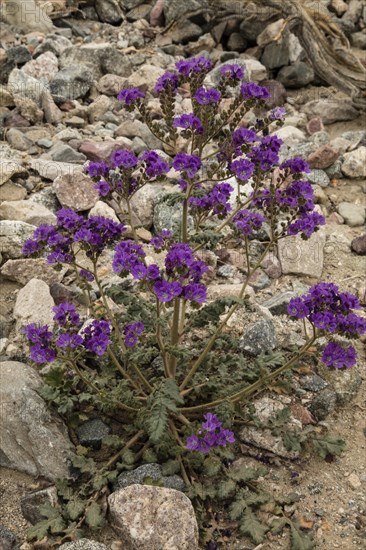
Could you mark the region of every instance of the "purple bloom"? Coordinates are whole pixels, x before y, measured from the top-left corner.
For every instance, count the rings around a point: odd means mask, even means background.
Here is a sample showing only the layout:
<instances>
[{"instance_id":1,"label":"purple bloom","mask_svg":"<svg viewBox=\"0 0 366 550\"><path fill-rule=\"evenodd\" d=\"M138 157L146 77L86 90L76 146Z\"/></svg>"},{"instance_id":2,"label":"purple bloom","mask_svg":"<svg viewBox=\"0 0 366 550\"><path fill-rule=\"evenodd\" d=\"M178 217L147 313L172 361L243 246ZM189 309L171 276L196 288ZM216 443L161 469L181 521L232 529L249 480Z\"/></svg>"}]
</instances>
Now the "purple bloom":
<instances>
[{"instance_id":1,"label":"purple bloom","mask_svg":"<svg viewBox=\"0 0 366 550\"><path fill-rule=\"evenodd\" d=\"M204 303L207 297L207 291L206 287L202 284L198 283L192 283L184 287L183 295L186 300L191 301L197 304L201 304Z\"/></svg>"},{"instance_id":2,"label":"purple bloom","mask_svg":"<svg viewBox=\"0 0 366 550\"><path fill-rule=\"evenodd\" d=\"M293 173L309 173L311 170L309 164L301 158L297 157L293 157L295 158L289 159L287 160L280 165L280 169L288 169Z\"/></svg>"},{"instance_id":3,"label":"purple bloom","mask_svg":"<svg viewBox=\"0 0 366 550\"><path fill-rule=\"evenodd\" d=\"M285 108L281 107L274 107L270 112L269 116L270 120L282 120L286 114L286 112Z\"/></svg>"},{"instance_id":4,"label":"purple bloom","mask_svg":"<svg viewBox=\"0 0 366 550\"><path fill-rule=\"evenodd\" d=\"M206 422L202 423L202 428L207 431L213 431L218 428L221 428L222 426L221 422L220 422L215 414L211 413L207 413L203 415Z\"/></svg>"},{"instance_id":5,"label":"purple bloom","mask_svg":"<svg viewBox=\"0 0 366 550\"><path fill-rule=\"evenodd\" d=\"M271 95L267 88L261 86L255 83L251 82L244 82L240 88L240 92L243 97L247 99L268 99Z\"/></svg>"},{"instance_id":6,"label":"purple bloom","mask_svg":"<svg viewBox=\"0 0 366 550\"><path fill-rule=\"evenodd\" d=\"M39 326L39 325L33 323L24 327L23 332L26 336L29 341L35 344L40 344L45 345L51 342L53 337L53 333L49 329L48 325Z\"/></svg>"},{"instance_id":7,"label":"purple bloom","mask_svg":"<svg viewBox=\"0 0 366 550\"><path fill-rule=\"evenodd\" d=\"M141 322L137 322L125 326L123 331L125 336L125 345L128 347L133 347L137 344L139 337L142 333L144 329L144 324Z\"/></svg>"},{"instance_id":8,"label":"purple bloom","mask_svg":"<svg viewBox=\"0 0 366 550\"><path fill-rule=\"evenodd\" d=\"M246 159L239 159L230 163L230 169L240 181L247 181L252 175L254 171L254 164Z\"/></svg>"},{"instance_id":9,"label":"purple bloom","mask_svg":"<svg viewBox=\"0 0 366 550\"><path fill-rule=\"evenodd\" d=\"M225 446L229 443L235 443L235 438L234 433L227 429L223 428L221 423L213 413L208 413L204 415L205 420L202 424L199 434L201 434L203 429L206 433L201 437L194 435L189 436L186 441L186 447L190 450L206 453L212 448L219 446Z\"/></svg>"},{"instance_id":10,"label":"purple bloom","mask_svg":"<svg viewBox=\"0 0 366 550\"><path fill-rule=\"evenodd\" d=\"M105 197L109 195L112 191L110 184L103 180L100 180L95 186L95 188L98 192L101 197Z\"/></svg>"},{"instance_id":11,"label":"purple bloom","mask_svg":"<svg viewBox=\"0 0 366 550\"><path fill-rule=\"evenodd\" d=\"M193 113L189 114L184 114L173 119L173 127L179 128L190 129L198 134L203 134L204 129L201 120L195 115Z\"/></svg>"},{"instance_id":12,"label":"purple bloom","mask_svg":"<svg viewBox=\"0 0 366 550\"><path fill-rule=\"evenodd\" d=\"M141 160L145 161L146 165L146 173L149 178L155 177L159 177L166 173L170 170L169 164L163 159L154 151L145 151L141 156Z\"/></svg>"},{"instance_id":13,"label":"purple bloom","mask_svg":"<svg viewBox=\"0 0 366 550\"><path fill-rule=\"evenodd\" d=\"M44 347L40 344L34 344L36 345L30 347L30 356L33 361L39 363L44 363L48 362L49 363L53 362L56 358L56 352L50 348L48 347Z\"/></svg>"},{"instance_id":14,"label":"purple bloom","mask_svg":"<svg viewBox=\"0 0 366 550\"><path fill-rule=\"evenodd\" d=\"M39 242L37 240L31 239L27 239L24 243L22 252L24 256L28 257L33 255L40 251L41 247Z\"/></svg>"},{"instance_id":15,"label":"purple bloom","mask_svg":"<svg viewBox=\"0 0 366 550\"><path fill-rule=\"evenodd\" d=\"M159 301L164 303L169 302L174 298L178 296L182 293L182 286L179 282L173 281L175 282L169 282L165 280L161 279L156 282L153 287L153 290Z\"/></svg>"},{"instance_id":16,"label":"purple bloom","mask_svg":"<svg viewBox=\"0 0 366 550\"><path fill-rule=\"evenodd\" d=\"M69 303L62 303L52 309L55 314L53 318L59 325L63 327L71 325L77 327L81 325L80 317L78 314L74 305Z\"/></svg>"},{"instance_id":17,"label":"purple bloom","mask_svg":"<svg viewBox=\"0 0 366 550\"><path fill-rule=\"evenodd\" d=\"M141 90L137 88L128 88L123 90L118 94L117 99L124 102L126 104L125 105L129 106L136 102L138 99L143 98L145 97L145 93Z\"/></svg>"},{"instance_id":18,"label":"purple bloom","mask_svg":"<svg viewBox=\"0 0 366 550\"><path fill-rule=\"evenodd\" d=\"M242 209L234 216L233 221L234 226L242 233L246 236L251 235L254 231L259 229L265 221L265 218L261 214L244 209Z\"/></svg>"},{"instance_id":19,"label":"purple bloom","mask_svg":"<svg viewBox=\"0 0 366 550\"><path fill-rule=\"evenodd\" d=\"M324 349L322 355L322 360L326 366L330 367L339 368L352 368L356 363L357 357L356 352L352 345L345 348L336 342L332 341L327 344Z\"/></svg>"},{"instance_id":20,"label":"purple bloom","mask_svg":"<svg viewBox=\"0 0 366 550\"><path fill-rule=\"evenodd\" d=\"M56 341L56 345L61 348L69 348L74 349L82 345L83 343L83 338L79 334L71 333L64 333L60 335Z\"/></svg>"},{"instance_id":21,"label":"purple bloom","mask_svg":"<svg viewBox=\"0 0 366 550\"><path fill-rule=\"evenodd\" d=\"M71 209L67 208L63 208L58 210L56 215L57 221L57 226L64 229L69 231L73 231L79 228L84 221L84 218Z\"/></svg>"},{"instance_id":22,"label":"purple bloom","mask_svg":"<svg viewBox=\"0 0 366 550\"><path fill-rule=\"evenodd\" d=\"M146 278L153 281L159 279L160 277L160 270L159 266L155 264L152 264L147 267Z\"/></svg>"},{"instance_id":23,"label":"purple bloom","mask_svg":"<svg viewBox=\"0 0 366 550\"><path fill-rule=\"evenodd\" d=\"M94 320L88 325L83 329L82 334L84 341L84 345L86 349L94 353L99 356L103 355L106 351L108 346L111 342L110 338L111 332L111 326L110 322L103 320Z\"/></svg>"},{"instance_id":24,"label":"purple bloom","mask_svg":"<svg viewBox=\"0 0 366 550\"><path fill-rule=\"evenodd\" d=\"M279 138L274 135L272 136L266 136L262 137L259 146L253 147L251 151L248 154L249 158L254 162L258 163L262 171L266 171L271 169L274 165L278 163L279 159L279 151L283 141Z\"/></svg>"},{"instance_id":25,"label":"purple bloom","mask_svg":"<svg viewBox=\"0 0 366 550\"><path fill-rule=\"evenodd\" d=\"M112 265L114 271L124 277L133 271L137 274L138 268L146 268L143 260L145 257L145 253L141 245L138 244L131 240L121 242L117 245Z\"/></svg>"},{"instance_id":26,"label":"purple bloom","mask_svg":"<svg viewBox=\"0 0 366 550\"><path fill-rule=\"evenodd\" d=\"M217 184L205 195L197 197L191 196L188 200L188 202L193 209L206 210L207 214L212 211L214 215L218 215L219 217L223 217L231 210L231 206L229 202L230 194L234 189L230 184L224 183Z\"/></svg>"},{"instance_id":27,"label":"purple bloom","mask_svg":"<svg viewBox=\"0 0 366 550\"><path fill-rule=\"evenodd\" d=\"M309 238L317 228L321 225L325 225L325 219L322 215L317 212L311 212L307 213L288 226L287 231L288 235L295 235L299 233Z\"/></svg>"},{"instance_id":28,"label":"purple bloom","mask_svg":"<svg viewBox=\"0 0 366 550\"><path fill-rule=\"evenodd\" d=\"M160 77L158 79L154 88L155 93L160 93L165 91L169 88L174 91L178 88L179 80L178 75L174 73L167 71Z\"/></svg>"},{"instance_id":29,"label":"purple bloom","mask_svg":"<svg viewBox=\"0 0 366 550\"><path fill-rule=\"evenodd\" d=\"M158 251L163 249L166 245L166 241L171 238L173 234L171 230L163 229L161 233L157 235L150 240L150 244L154 247L154 249Z\"/></svg>"},{"instance_id":30,"label":"purple bloom","mask_svg":"<svg viewBox=\"0 0 366 550\"><path fill-rule=\"evenodd\" d=\"M236 146L240 146L244 144L249 143L255 142L258 138L256 132L253 130L242 127L240 128L239 128L233 132L232 137L233 142Z\"/></svg>"},{"instance_id":31,"label":"purple bloom","mask_svg":"<svg viewBox=\"0 0 366 550\"><path fill-rule=\"evenodd\" d=\"M199 436L193 435L188 437L187 436L186 446L188 449L193 450L199 450L200 446L200 441L198 437Z\"/></svg>"},{"instance_id":32,"label":"purple bloom","mask_svg":"<svg viewBox=\"0 0 366 550\"><path fill-rule=\"evenodd\" d=\"M183 60L176 62L175 66L180 74L187 77L192 75L194 73L203 73L207 72L211 69L213 65L211 61L207 58L203 56L197 56L199 57L189 59L187 60Z\"/></svg>"},{"instance_id":33,"label":"purple bloom","mask_svg":"<svg viewBox=\"0 0 366 550\"><path fill-rule=\"evenodd\" d=\"M226 64L220 68L220 73L222 77L232 80L239 81L243 79L244 77L244 71L242 67L240 65L236 64Z\"/></svg>"},{"instance_id":34,"label":"purple bloom","mask_svg":"<svg viewBox=\"0 0 366 550\"><path fill-rule=\"evenodd\" d=\"M91 161L85 168L86 173L91 177L105 177L108 173L110 169L110 166L104 161L97 162Z\"/></svg>"},{"instance_id":35,"label":"purple bloom","mask_svg":"<svg viewBox=\"0 0 366 550\"><path fill-rule=\"evenodd\" d=\"M219 102L221 98L221 94L216 88L212 88L207 90L203 87L200 87L196 92L194 96L194 98L199 104L203 105L214 104Z\"/></svg>"},{"instance_id":36,"label":"purple bloom","mask_svg":"<svg viewBox=\"0 0 366 550\"><path fill-rule=\"evenodd\" d=\"M302 319L308 316L310 312L309 309L304 302L301 297L297 297L291 299L287 307L288 314L293 317L298 317L296 318Z\"/></svg>"},{"instance_id":37,"label":"purple bloom","mask_svg":"<svg viewBox=\"0 0 366 550\"><path fill-rule=\"evenodd\" d=\"M84 279L90 282L92 282L94 279L94 275L89 271L84 269L80 269L80 270L79 274L80 278Z\"/></svg>"},{"instance_id":38,"label":"purple bloom","mask_svg":"<svg viewBox=\"0 0 366 550\"><path fill-rule=\"evenodd\" d=\"M188 178L193 178L201 167L201 160L198 156L194 155L190 155L185 153L178 153L175 157L173 163L173 168L177 171L181 171L185 173Z\"/></svg>"},{"instance_id":39,"label":"purple bloom","mask_svg":"<svg viewBox=\"0 0 366 550\"><path fill-rule=\"evenodd\" d=\"M136 156L131 152L127 150L117 150L112 154L111 159L112 163L114 167L122 167L126 169L130 169L136 167L138 160Z\"/></svg>"}]
</instances>

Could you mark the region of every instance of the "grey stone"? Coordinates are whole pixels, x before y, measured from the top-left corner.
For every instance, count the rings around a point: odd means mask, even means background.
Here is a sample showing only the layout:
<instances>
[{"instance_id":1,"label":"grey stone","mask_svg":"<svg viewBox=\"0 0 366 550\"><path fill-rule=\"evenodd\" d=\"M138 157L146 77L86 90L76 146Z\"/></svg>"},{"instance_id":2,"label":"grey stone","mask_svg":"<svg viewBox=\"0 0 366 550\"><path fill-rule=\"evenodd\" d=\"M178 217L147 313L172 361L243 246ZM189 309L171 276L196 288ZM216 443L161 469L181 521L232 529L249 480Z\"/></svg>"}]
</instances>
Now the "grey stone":
<instances>
[{"instance_id":1,"label":"grey stone","mask_svg":"<svg viewBox=\"0 0 366 550\"><path fill-rule=\"evenodd\" d=\"M134 68L131 61L130 56L126 56L121 52L114 48L109 47L105 50L105 54L101 60L101 69L104 74L112 74L121 77L126 78L130 77L133 72Z\"/></svg>"},{"instance_id":2,"label":"grey stone","mask_svg":"<svg viewBox=\"0 0 366 550\"><path fill-rule=\"evenodd\" d=\"M44 281L49 285L61 281L66 272L67 268L63 267L60 271L56 271L53 267L48 264L44 258L24 258L26 259L7 260L0 270L1 275L5 278L16 282L22 285L26 285L31 279L36 278Z\"/></svg>"},{"instance_id":3,"label":"grey stone","mask_svg":"<svg viewBox=\"0 0 366 550\"><path fill-rule=\"evenodd\" d=\"M0 186L10 180L13 176L17 175L22 175L27 174L27 171L16 158L14 160L2 159L0 165Z\"/></svg>"},{"instance_id":4,"label":"grey stone","mask_svg":"<svg viewBox=\"0 0 366 550\"><path fill-rule=\"evenodd\" d=\"M300 235L293 236L282 239L278 242L278 252L283 274L294 274L320 278L323 270L325 238L324 231L319 230L315 233L307 240L303 240Z\"/></svg>"},{"instance_id":5,"label":"grey stone","mask_svg":"<svg viewBox=\"0 0 366 550\"><path fill-rule=\"evenodd\" d=\"M31 76L42 82L47 84L52 78L54 78L58 71L58 60L55 54L49 51L40 55L35 59L33 59L26 64L22 69L22 71Z\"/></svg>"},{"instance_id":6,"label":"grey stone","mask_svg":"<svg viewBox=\"0 0 366 550\"><path fill-rule=\"evenodd\" d=\"M366 146L362 146L357 149L347 153L343 153L344 161L342 165L342 172L347 176L353 178L366 178Z\"/></svg>"},{"instance_id":7,"label":"grey stone","mask_svg":"<svg viewBox=\"0 0 366 550\"><path fill-rule=\"evenodd\" d=\"M54 29L53 24L46 11L43 7L39 5L33 0L14 0L5 4L2 8L2 17L10 24L26 33L35 32L50 33Z\"/></svg>"},{"instance_id":8,"label":"grey stone","mask_svg":"<svg viewBox=\"0 0 366 550\"><path fill-rule=\"evenodd\" d=\"M57 177L67 177L67 176L71 178L76 177L76 174L82 174L83 170L83 166L71 163L64 163L50 160L38 159L32 159L30 162L31 169L38 173L41 177L45 179L54 181Z\"/></svg>"},{"instance_id":9,"label":"grey stone","mask_svg":"<svg viewBox=\"0 0 366 550\"><path fill-rule=\"evenodd\" d=\"M56 195L63 207L72 208L77 211L82 211L91 209L97 202L99 198L99 195L91 178L82 173L78 172L77 173L58 176L53 183L53 188Z\"/></svg>"},{"instance_id":10,"label":"grey stone","mask_svg":"<svg viewBox=\"0 0 366 550\"><path fill-rule=\"evenodd\" d=\"M351 247L354 252L359 255L366 255L366 233L364 233L364 234L354 238L351 243Z\"/></svg>"},{"instance_id":11,"label":"grey stone","mask_svg":"<svg viewBox=\"0 0 366 550\"><path fill-rule=\"evenodd\" d=\"M300 382L302 387L306 390L313 392L317 392L323 389L328 386L328 384L324 379L319 376L315 374L311 375L309 375L301 377Z\"/></svg>"},{"instance_id":12,"label":"grey stone","mask_svg":"<svg viewBox=\"0 0 366 550\"><path fill-rule=\"evenodd\" d=\"M5 221L0 221L0 251L5 257L13 259L22 257L22 251L24 243L26 240L31 238L36 228L34 225L19 221L3 220Z\"/></svg>"},{"instance_id":13,"label":"grey stone","mask_svg":"<svg viewBox=\"0 0 366 550\"><path fill-rule=\"evenodd\" d=\"M17 539L15 535L12 531L1 525L0 526L0 546L1 550L11 550L11 549L16 547L17 543Z\"/></svg>"},{"instance_id":14,"label":"grey stone","mask_svg":"<svg viewBox=\"0 0 366 550\"><path fill-rule=\"evenodd\" d=\"M164 228L172 231L177 235L179 234L181 225L181 201L172 201L172 199L177 198L178 200L179 194L172 194L157 200L157 201L154 207L153 220L154 228L156 232L161 232ZM188 218L188 226L191 230L193 227L193 219L190 215Z\"/></svg>"},{"instance_id":15,"label":"grey stone","mask_svg":"<svg viewBox=\"0 0 366 550\"><path fill-rule=\"evenodd\" d=\"M60 70L50 83L50 89L52 96L56 103L61 103L68 100L72 100L84 97L89 92L93 79L93 74L88 68L82 65L72 65Z\"/></svg>"},{"instance_id":16,"label":"grey stone","mask_svg":"<svg viewBox=\"0 0 366 550\"><path fill-rule=\"evenodd\" d=\"M233 32L229 37L227 44L227 49L230 51L242 52L246 49L247 45L247 41L246 40L241 33L237 32Z\"/></svg>"},{"instance_id":17,"label":"grey stone","mask_svg":"<svg viewBox=\"0 0 366 550\"><path fill-rule=\"evenodd\" d=\"M173 21L181 20L185 20L185 14L199 10L205 7L205 4L208 8L208 4L207 0L186 0L185 2L181 2L181 0L171 0L165 4L164 9L164 14L167 26ZM142 3L142 1L136 0L123 0L124 3L127 2L130 4L134 4L133 8Z\"/></svg>"},{"instance_id":18,"label":"grey stone","mask_svg":"<svg viewBox=\"0 0 366 550\"><path fill-rule=\"evenodd\" d=\"M249 354L255 356L261 353L271 351L276 347L276 335L274 325L271 320L261 319L249 328L240 339L240 348Z\"/></svg>"},{"instance_id":19,"label":"grey stone","mask_svg":"<svg viewBox=\"0 0 366 550\"><path fill-rule=\"evenodd\" d=\"M273 315L283 315L287 314L287 307L291 299L296 296L295 292L287 291L276 295L267 300L260 304L270 310Z\"/></svg>"},{"instance_id":20,"label":"grey stone","mask_svg":"<svg viewBox=\"0 0 366 550\"><path fill-rule=\"evenodd\" d=\"M300 61L288 66L282 67L277 75L277 79L287 88L293 88L295 89L300 88L309 84L314 80L314 71L312 67L306 63Z\"/></svg>"},{"instance_id":21,"label":"grey stone","mask_svg":"<svg viewBox=\"0 0 366 550\"><path fill-rule=\"evenodd\" d=\"M337 369L331 370L327 369L321 365L321 374L335 393L337 403L342 406L350 402L352 398L356 395L362 383L362 379L357 369L358 368L346 369Z\"/></svg>"},{"instance_id":22,"label":"grey stone","mask_svg":"<svg viewBox=\"0 0 366 550\"><path fill-rule=\"evenodd\" d=\"M116 0L95 0L95 9L99 17L100 21L114 25L119 24L122 20L122 13L119 5Z\"/></svg>"},{"instance_id":23,"label":"grey stone","mask_svg":"<svg viewBox=\"0 0 366 550\"><path fill-rule=\"evenodd\" d=\"M108 499L111 526L119 532L124 542L126 550L198 550L198 527L193 507L189 499L182 492L161 487L138 485L132 485L111 494Z\"/></svg>"},{"instance_id":24,"label":"grey stone","mask_svg":"<svg viewBox=\"0 0 366 550\"><path fill-rule=\"evenodd\" d=\"M102 442L103 438L107 436L110 432L110 428L99 418L94 418L96 419L89 420L85 422L78 427L77 432L78 438L81 445L93 448L94 449L100 449Z\"/></svg>"},{"instance_id":25,"label":"grey stone","mask_svg":"<svg viewBox=\"0 0 366 550\"><path fill-rule=\"evenodd\" d=\"M280 41L272 42L266 46L263 53L261 57L261 63L269 69L273 69L283 67L289 63L289 50L288 43L285 39Z\"/></svg>"},{"instance_id":26,"label":"grey stone","mask_svg":"<svg viewBox=\"0 0 366 550\"><path fill-rule=\"evenodd\" d=\"M40 507L46 504L50 504L51 506L55 506L58 500L56 487L52 486L42 490L29 493L22 497L20 501L20 506L23 517L28 521L34 525L40 521L44 518L40 512Z\"/></svg>"},{"instance_id":27,"label":"grey stone","mask_svg":"<svg viewBox=\"0 0 366 550\"><path fill-rule=\"evenodd\" d=\"M60 142L52 147L47 154L53 160L57 162L74 163L84 163L86 160L86 156L83 154L77 151L70 146L64 143Z\"/></svg>"},{"instance_id":28,"label":"grey stone","mask_svg":"<svg viewBox=\"0 0 366 550\"><path fill-rule=\"evenodd\" d=\"M21 45L17 46L11 47L6 51L7 56L7 60L15 65L23 65L33 58L32 57L29 51L25 46Z\"/></svg>"},{"instance_id":29,"label":"grey stone","mask_svg":"<svg viewBox=\"0 0 366 550\"><path fill-rule=\"evenodd\" d=\"M319 100L313 100L307 103L302 107L301 111L308 115L309 118L320 116L324 124L331 124L340 121L353 120L359 116L359 112L353 105L351 100L341 99L321 99Z\"/></svg>"},{"instance_id":30,"label":"grey stone","mask_svg":"<svg viewBox=\"0 0 366 550\"><path fill-rule=\"evenodd\" d=\"M337 211L342 216L345 221L345 223L351 227L362 226L365 222L365 208L363 205L359 205L352 203L345 202L341 202L338 206Z\"/></svg>"},{"instance_id":31,"label":"grey stone","mask_svg":"<svg viewBox=\"0 0 366 550\"><path fill-rule=\"evenodd\" d=\"M27 197L27 190L21 185L12 182L11 180L0 186L0 201L22 200Z\"/></svg>"},{"instance_id":32,"label":"grey stone","mask_svg":"<svg viewBox=\"0 0 366 550\"><path fill-rule=\"evenodd\" d=\"M0 220L15 220L24 222L35 226L39 226L45 224L54 224L56 221L56 216L52 212L42 205L26 200L22 200L18 201L5 201L0 204Z\"/></svg>"},{"instance_id":33,"label":"grey stone","mask_svg":"<svg viewBox=\"0 0 366 550\"><path fill-rule=\"evenodd\" d=\"M324 420L335 408L337 399L336 394L332 389L327 388L319 392L314 398L308 408L315 418L319 421Z\"/></svg>"},{"instance_id":34,"label":"grey stone","mask_svg":"<svg viewBox=\"0 0 366 550\"><path fill-rule=\"evenodd\" d=\"M319 186L324 188L329 186L330 182L330 180L327 174L322 170L317 169L313 169L308 175L307 173L307 179L313 184L319 185Z\"/></svg>"},{"instance_id":35,"label":"grey stone","mask_svg":"<svg viewBox=\"0 0 366 550\"><path fill-rule=\"evenodd\" d=\"M26 98L32 100L40 107L41 102L41 98L43 94L47 89L45 85L40 81L35 78L16 68L10 73L8 83L8 88L11 92L14 98L19 97Z\"/></svg>"},{"instance_id":36,"label":"grey stone","mask_svg":"<svg viewBox=\"0 0 366 550\"><path fill-rule=\"evenodd\" d=\"M2 437L0 443L0 465L6 467L27 473L33 476L41 476L51 480L68 476L68 469L66 465L66 460L73 447L68 439L66 427L56 415L51 414L49 409L37 392L39 388L43 383L37 372L25 364L13 361L5 361L0 363L1 386L0 391L3 413L0 418Z\"/></svg>"},{"instance_id":37,"label":"grey stone","mask_svg":"<svg viewBox=\"0 0 366 550\"><path fill-rule=\"evenodd\" d=\"M59 550L108 550L108 547L105 545L96 541L84 538L76 541L65 543L59 546Z\"/></svg>"},{"instance_id":38,"label":"grey stone","mask_svg":"<svg viewBox=\"0 0 366 550\"><path fill-rule=\"evenodd\" d=\"M53 145L53 141L47 138L42 138L38 140L37 141L37 145L41 147L46 149L50 149Z\"/></svg>"},{"instance_id":39,"label":"grey stone","mask_svg":"<svg viewBox=\"0 0 366 550\"><path fill-rule=\"evenodd\" d=\"M6 139L10 145L15 149L21 151L27 151L32 147L33 143L30 139L25 136L21 131L14 128L10 128L6 134Z\"/></svg>"},{"instance_id":40,"label":"grey stone","mask_svg":"<svg viewBox=\"0 0 366 550\"><path fill-rule=\"evenodd\" d=\"M19 291L16 300L13 313L15 318L17 321L17 329L20 330L24 325L32 323L53 326L53 314L52 309L55 305L50 293L48 285L42 280L33 278L21 289Z\"/></svg>"},{"instance_id":41,"label":"grey stone","mask_svg":"<svg viewBox=\"0 0 366 550\"><path fill-rule=\"evenodd\" d=\"M163 476L161 466L157 464L145 464L129 472L122 472L118 477L114 483L114 490L120 489L135 484L143 484L148 477L157 482L160 481L161 485L167 488L175 489L181 491L185 490L185 484L181 477L177 475Z\"/></svg>"},{"instance_id":42,"label":"grey stone","mask_svg":"<svg viewBox=\"0 0 366 550\"><path fill-rule=\"evenodd\" d=\"M356 32L351 35L351 40L353 47L361 49L366 50L366 33L364 32Z\"/></svg>"}]
</instances>

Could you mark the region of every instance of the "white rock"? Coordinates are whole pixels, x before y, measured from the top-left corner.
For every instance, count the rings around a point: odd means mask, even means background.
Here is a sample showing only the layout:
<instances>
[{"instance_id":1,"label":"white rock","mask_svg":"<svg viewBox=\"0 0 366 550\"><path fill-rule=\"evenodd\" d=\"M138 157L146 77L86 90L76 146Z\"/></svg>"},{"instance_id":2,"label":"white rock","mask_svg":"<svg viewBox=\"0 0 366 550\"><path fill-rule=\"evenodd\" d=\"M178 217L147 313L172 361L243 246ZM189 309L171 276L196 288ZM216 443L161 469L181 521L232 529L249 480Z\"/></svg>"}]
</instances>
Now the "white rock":
<instances>
[{"instance_id":1,"label":"white rock","mask_svg":"<svg viewBox=\"0 0 366 550\"><path fill-rule=\"evenodd\" d=\"M278 136L279 138L283 140L284 144L289 145L289 146L295 143L304 142L307 140L305 133L299 129L293 126L288 125L276 130L273 134Z\"/></svg>"},{"instance_id":2,"label":"white rock","mask_svg":"<svg viewBox=\"0 0 366 550\"><path fill-rule=\"evenodd\" d=\"M25 200L20 200L16 201L4 201L0 206L0 220L15 220L25 222L37 226L44 224L54 224L56 221L56 216L47 208L41 204Z\"/></svg>"},{"instance_id":3,"label":"white rock","mask_svg":"<svg viewBox=\"0 0 366 550\"><path fill-rule=\"evenodd\" d=\"M48 285L43 281L39 279L31 279L18 293L13 314L17 321L16 325L18 332L24 326L31 323L37 323L43 325L48 325L52 327L54 323L53 318L54 314L52 310L55 304L50 292Z\"/></svg>"},{"instance_id":4,"label":"white rock","mask_svg":"<svg viewBox=\"0 0 366 550\"><path fill-rule=\"evenodd\" d=\"M362 146L357 149L348 153L344 153L344 161L341 168L342 172L347 176L352 177L350 178L366 177L366 146Z\"/></svg>"},{"instance_id":5,"label":"white rock","mask_svg":"<svg viewBox=\"0 0 366 550\"><path fill-rule=\"evenodd\" d=\"M69 175L70 177L74 176L83 172L83 166L81 165L50 160L32 159L30 162L30 167L45 179L54 181L58 176Z\"/></svg>"},{"instance_id":6,"label":"white rock","mask_svg":"<svg viewBox=\"0 0 366 550\"><path fill-rule=\"evenodd\" d=\"M111 219L116 222L120 223L120 221L117 216L114 209L102 201L98 201L94 206L89 212L88 217L95 216L100 216Z\"/></svg>"},{"instance_id":7,"label":"white rock","mask_svg":"<svg viewBox=\"0 0 366 550\"><path fill-rule=\"evenodd\" d=\"M307 240L303 240L300 235L287 237L278 241L278 252L283 274L294 274L320 278L323 270L324 254L324 248L326 240L324 231L320 230L314 234Z\"/></svg>"},{"instance_id":8,"label":"white rock","mask_svg":"<svg viewBox=\"0 0 366 550\"><path fill-rule=\"evenodd\" d=\"M34 231L36 228L35 226L24 222L4 220L5 221L0 221L0 252L9 258L15 259L22 257L22 249L25 241L33 236Z\"/></svg>"}]
</instances>

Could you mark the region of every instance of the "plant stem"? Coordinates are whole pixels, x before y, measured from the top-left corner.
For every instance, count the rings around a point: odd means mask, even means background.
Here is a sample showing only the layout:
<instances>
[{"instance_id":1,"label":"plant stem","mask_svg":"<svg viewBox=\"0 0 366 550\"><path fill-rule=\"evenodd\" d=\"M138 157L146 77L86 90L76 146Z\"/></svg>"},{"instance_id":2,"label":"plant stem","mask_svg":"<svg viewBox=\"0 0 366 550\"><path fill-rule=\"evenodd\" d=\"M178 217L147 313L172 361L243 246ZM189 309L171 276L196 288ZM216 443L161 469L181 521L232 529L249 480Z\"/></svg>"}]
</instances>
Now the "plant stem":
<instances>
[{"instance_id":1,"label":"plant stem","mask_svg":"<svg viewBox=\"0 0 366 550\"><path fill-rule=\"evenodd\" d=\"M161 311L160 303L157 297L156 299L156 308L157 316L156 333L156 337L159 347L161 355L163 360L164 370L165 375L168 379L169 375L169 368L167 363L167 359L165 347L161 333L160 319Z\"/></svg>"},{"instance_id":2,"label":"plant stem","mask_svg":"<svg viewBox=\"0 0 366 550\"><path fill-rule=\"evenodd\" d=\"M174 299L174 304L173 319L171 333L171 346L174 347L178 343L179 339L179 332L180 310L180 298L178 297ZM170 354L170 357L168 373L169 377L174 379L176 375L176 371L177 359L173 354Z\"/></svg>"}]
</instances>

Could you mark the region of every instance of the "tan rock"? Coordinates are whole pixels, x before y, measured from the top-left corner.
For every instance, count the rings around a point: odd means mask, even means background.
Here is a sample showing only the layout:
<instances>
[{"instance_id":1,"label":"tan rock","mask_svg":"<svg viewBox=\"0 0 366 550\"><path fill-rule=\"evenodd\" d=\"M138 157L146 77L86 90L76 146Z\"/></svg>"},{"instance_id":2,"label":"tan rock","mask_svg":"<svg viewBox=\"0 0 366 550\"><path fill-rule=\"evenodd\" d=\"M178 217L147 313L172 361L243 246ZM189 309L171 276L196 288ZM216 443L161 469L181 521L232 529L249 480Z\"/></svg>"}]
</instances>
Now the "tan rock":
<instances>
[{"instance_id":1,"label":"tan rock","mask_svg":"<svg viewBox=\"0 0 366 550\"><path fill-rule=\"evenodd\" d=\"M294 274L320 278L322 273L324 257L325 236L324 231L320 230L312 235L307 241L303 240L300 235L288 237L278 240L278 252L283 274Z\"/></svg>"},{"instance_id":2,"label":"tan rock","mask_svg":"<svg viewBox=\"0 0 366 550\"><path fill-rule=\"evenodd\" d=\"M18 201L4 201L0 206L0 219L5 220L16 220L25 222L37 226L44 224L52 224L56 222L56 217L54 213L41 204L26 200L20 200Z\"/></svg>"},{"instance_id":3,"label":"tan rock","mask_svg":"<svg viewBox=\"0 0 366 550\"><path fill-rule=\"evenodd\" d=\"M95 183L91 178L80 172L75 172L77 173L63 175L58 177L54 180L53 187L55 193L62 206L72 208L77 211L82 211L91 209L97 202L99 198L99 194L95 188Z\"/></svg>"},{"instance_id":4,"label":"tan rock","mask_svg":"<svg viewBox=\"0 0 366 550\"><path fill-rule=\"evenodd\" d=\"M67 269L62 267L61 271L57 271L50 266L44 258L23 258L25 259L8 260L1 268L0 272L3 277L21 284L22 285L26 285L29 281L35 277L45 282L50 285L61 281Z\"/></svg>"},{"instance_id":5,"label":"tan rock","mask_svg":"<svg viewBox=\"0 0 366 550\"><path fill-rule=\"evenodd\" d=\"M48 285L42 280L33 278L19 291L14 308L14 316L17 321L17 329L20 330L24 326L31 323L38 323L42 325L48 324L51 328L54 325L52 308L56 305L50 293Z\"/></svg>"},{"instance_id":6,"label":"tan rock","mask_svg":"<svg viewBox=\"0 0 366 550\"><path fill-rule=\"evenodd\" d=\"M135 484L112 493L108 499L111 525L120 533L125 545L125 550L198 550L198 529L193 507L188 497L179 491L162 487L139 485Z\"/></svg>"}]
</instances>

